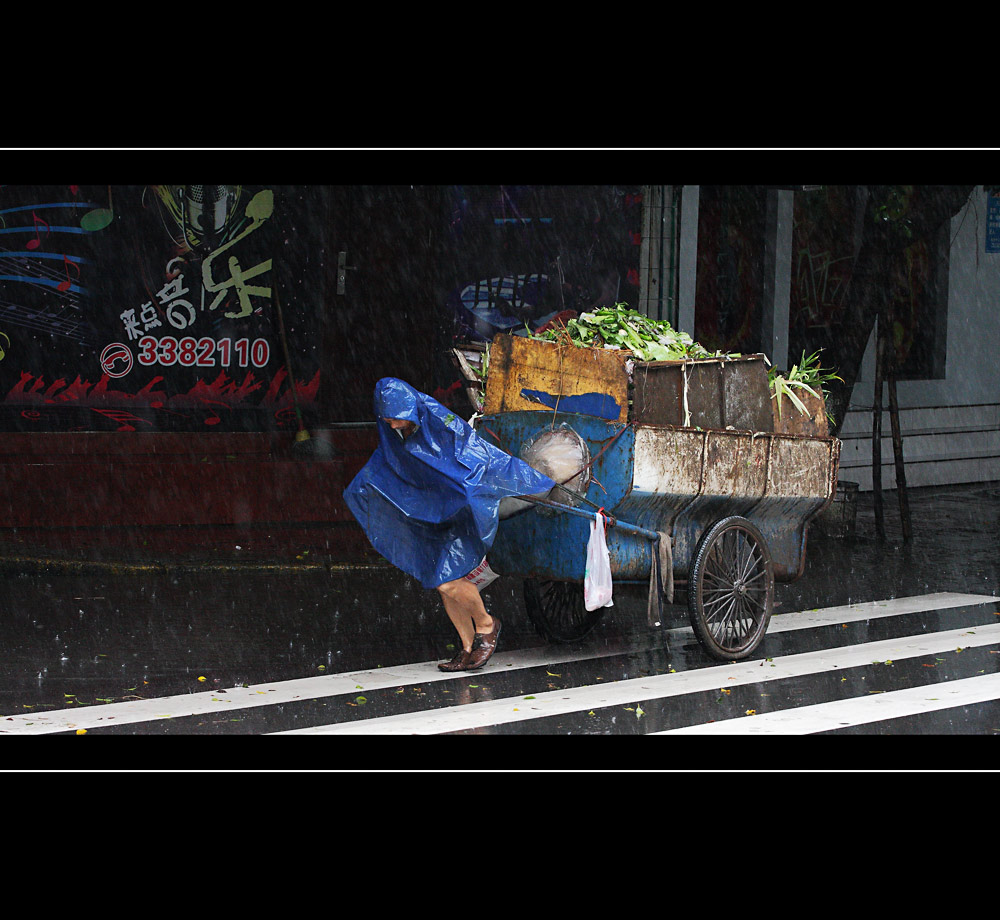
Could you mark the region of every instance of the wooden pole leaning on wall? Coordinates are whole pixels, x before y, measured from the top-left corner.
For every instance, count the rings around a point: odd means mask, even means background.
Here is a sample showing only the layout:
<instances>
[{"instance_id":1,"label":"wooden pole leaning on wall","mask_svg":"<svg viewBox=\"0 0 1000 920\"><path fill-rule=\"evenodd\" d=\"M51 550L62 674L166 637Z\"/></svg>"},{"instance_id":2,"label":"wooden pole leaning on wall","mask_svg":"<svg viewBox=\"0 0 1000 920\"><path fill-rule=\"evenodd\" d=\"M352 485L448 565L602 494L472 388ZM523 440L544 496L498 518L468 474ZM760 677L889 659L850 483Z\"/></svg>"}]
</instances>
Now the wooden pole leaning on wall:
<instances>
[{"instance_id":1,"label":"wooden pole leaning on wall","mask_svg":"<svg viewBox=\"0 0 1000 920\"><path fill-rule=\"evenodd\" d=\"M887 334L887 341L884 349L887 372L887 385L895 467L896 486L903 538L904 542L910 542L912 533L907 491L904 457L896 385L897 365L895 349Z\"/></svg>"},{"instance_id":2,"label":"wooden pole leaning on wall","mask_svg":"<svg viewBox=\"0 0 1000 920\"><path fill-rule=\"evenodd\" d=\"M884 314L881 310L876 320L876 337L871 451L872 455L872 472L873 504L875 519L876 535L879 540L885 539L881 468L881 426L883 383L883 375L885 360Z\"/></svg>"},{"instance_id":3,"label":"wooden pole leaning on wall","mask_svg":"<svg viewBox=\"0 0 1000 920\"><path fill-rule=\"evenodd\" d=\"M891 326L884 313L880 313L877 320L875 374L872 434L872 464L873 492L876 532L879 539L885 539L885 530L881 472L881 423L884 382L888 391L889 413L894 457L895 479L903 540L908 543L913 537L906 482L905 465L896 385L897 377L895 350L891 338Z\"/></svg>"}]
</instances>

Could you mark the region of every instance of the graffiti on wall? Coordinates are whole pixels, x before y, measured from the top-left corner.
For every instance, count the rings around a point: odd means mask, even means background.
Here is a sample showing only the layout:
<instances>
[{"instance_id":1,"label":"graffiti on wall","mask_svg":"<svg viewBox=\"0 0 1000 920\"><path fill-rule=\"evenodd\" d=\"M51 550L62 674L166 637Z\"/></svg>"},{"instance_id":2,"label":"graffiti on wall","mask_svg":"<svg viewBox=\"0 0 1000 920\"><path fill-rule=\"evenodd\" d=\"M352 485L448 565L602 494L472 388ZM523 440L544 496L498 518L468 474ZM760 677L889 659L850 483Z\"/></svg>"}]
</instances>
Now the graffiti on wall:
<instances>
[{"instance_id":1,"label":"graffiti on wall","mask_svg":"<svg viewBox=\"0 0 1000 920\"><path fill-rule=\"evenodd\" d=\"M284 359L283 325L274 318L277 300L274 223L279 205L272 189L237 186L47 187L4 185L0 187L0 391L8 428L34 423L60 428L181 429L215 424L237 428L285 427L293 423L295 400L306 407L316 400L321 371L300 360L293 379Z\"/></svg>"},{"instance_id":2,"label":"graffiti on wall","mask_svg":"<svg viewBox=\"0 0 1000 920\"><path fill-rule=\"evenodd\" d=\"M82 315L81 300L85 293L82 280L91 262L80 253L79 238L87 232L79 223L79 216L97 209L93 205L79 199L79 186L53 187L53 194L60 197L53 201L38 200L27 204L9 203L17 200L11 193L15 186L0 186L0 339L6 359L11 347L11 327L34 329L87 344L88 332Z\"/></svg>"}]
</instances>

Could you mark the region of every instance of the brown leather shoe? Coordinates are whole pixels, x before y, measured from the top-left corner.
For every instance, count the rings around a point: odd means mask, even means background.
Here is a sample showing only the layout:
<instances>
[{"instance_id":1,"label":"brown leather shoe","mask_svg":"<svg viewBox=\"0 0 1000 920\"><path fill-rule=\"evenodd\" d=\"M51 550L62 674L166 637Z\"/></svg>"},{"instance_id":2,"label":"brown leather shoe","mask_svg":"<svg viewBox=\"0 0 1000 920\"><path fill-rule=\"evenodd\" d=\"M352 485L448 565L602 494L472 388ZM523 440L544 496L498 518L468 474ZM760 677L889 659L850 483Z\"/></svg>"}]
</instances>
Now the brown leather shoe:
<instances>
[{"instance_id":1,"label":"brown leather shoe","mask_svg":"<svg viewBox=\"0 0 1000 920\"><path fill-rule=\"evenodd\" d=\"M467 669L470 653L465 651L464 649L460 649L458 653L453 659L448 662L440 663L438 665L439 670L447 672L463 671Z\"/></svg>"},{"instance_id":2,"label":"brown leather shoe","mask_svg":"<svg viewBox=\"0 0 1000 920\"><path fill-rule=\"evenodd\" d=\"M465 670L475 670L484 666L494 653L501 628L500 619L493 614L493 626L490 632L486 634L475 633L472 649L469 655Z\"/></svg>"}]
</instances>

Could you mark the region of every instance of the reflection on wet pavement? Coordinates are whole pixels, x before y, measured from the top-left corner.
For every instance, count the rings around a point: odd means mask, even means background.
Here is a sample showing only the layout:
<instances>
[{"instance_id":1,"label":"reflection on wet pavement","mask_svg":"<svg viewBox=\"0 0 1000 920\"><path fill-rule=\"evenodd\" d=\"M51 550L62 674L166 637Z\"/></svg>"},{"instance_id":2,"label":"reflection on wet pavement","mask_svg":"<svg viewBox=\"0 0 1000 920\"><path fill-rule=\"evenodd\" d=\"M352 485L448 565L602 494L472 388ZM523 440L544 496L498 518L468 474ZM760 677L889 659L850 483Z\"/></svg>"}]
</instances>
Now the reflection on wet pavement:
<instances>
[{"instance_id":1,"label":"reflection on wet pavement","mask_svg":"<svg viewBox=\"0 0 1000 920\"><path fill-rule=\"evenodd\" d=\"M501 651L485 670L444 680L433 664L454 654L454 636L436 596L389 567L311 569L293 573L176 570L140 575L21 573L8 566L4 579L5 655L0 674L0 708L9 717L208 692L221 700L236 688L409 666L426 669L427 677L380 688L351 687L334 695L210 715L195 714L106 730L122 733L266 733L440 709L470 709L519 698L529 713L543 695L686 673L723 674L697 647L682 606L671 607L663 631L647 627L644 591L623 587L591 637L572 646L546 645L526 619L518 580L501 578L485 592L487 606L505 618ZM810 651L995 624L998 613L988 606L951 607L793 629L780 629L781 615L842 605L947 592L1000 597L1000 487L980 485L911 490L914 540L906 545L893 530L892 501L887 499L888 540L876 540L869 496L859 498L858 535L853 541L813 529L801 580L776 586L775 623L754 658L755 668ZM682 697L654 695L625 704L458 729L479 734L647 734L707 721L843 699L863 688L868 696L998 671L998 653L988 645L909 656L890 665L866 661L845 670L693 691ZM937 726L932 731L988 733L997 729L996 706L984 704L903 719L899 725ZM886 725L843 726L841 733L886 731Z\"/></svg>"}]
</instances>

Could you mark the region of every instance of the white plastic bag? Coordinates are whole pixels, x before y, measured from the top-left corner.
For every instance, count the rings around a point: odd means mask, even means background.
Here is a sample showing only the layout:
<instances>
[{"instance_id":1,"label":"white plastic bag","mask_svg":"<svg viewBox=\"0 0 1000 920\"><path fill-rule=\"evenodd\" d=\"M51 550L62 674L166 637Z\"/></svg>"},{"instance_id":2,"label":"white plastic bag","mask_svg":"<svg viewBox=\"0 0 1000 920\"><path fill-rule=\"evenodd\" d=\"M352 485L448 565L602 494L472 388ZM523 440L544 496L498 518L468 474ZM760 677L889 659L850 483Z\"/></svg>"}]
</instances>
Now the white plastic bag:
<instances>
[{"instance_id":1,"label":"white plastic bag","mask_svg":"<svg viewBox=\"0 0 1000 920\"><path fill-rule=\"evenodd\" d=\"M480 592L497 578L498 574L493 571L489 565L486 556L481 563L469 573L465 577L466 580L474 584Z\"/></svg>"},{"instance_id":2,"label":"white plastic bag","mask_svg":"<svg viewBox=\"0 0 1000 920\"><path fill-rule=\"evenodd\" d=\"M590 536L588 541L584 585L584 597L586 610L591 611L603 607L613 606L612 595L612 579L609 554L605 536L605 518L599 511L591 522Z\"/></svg>"}]
</instances>

